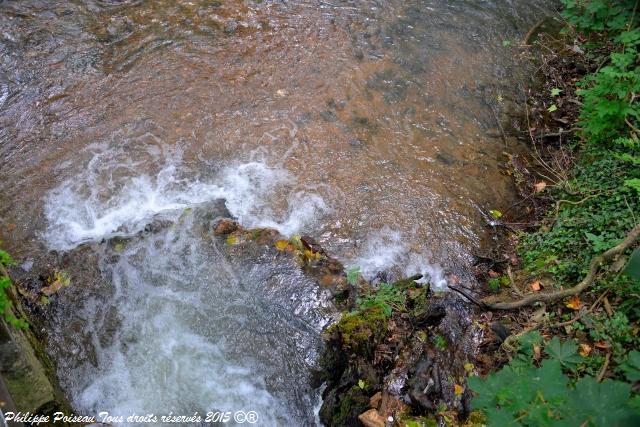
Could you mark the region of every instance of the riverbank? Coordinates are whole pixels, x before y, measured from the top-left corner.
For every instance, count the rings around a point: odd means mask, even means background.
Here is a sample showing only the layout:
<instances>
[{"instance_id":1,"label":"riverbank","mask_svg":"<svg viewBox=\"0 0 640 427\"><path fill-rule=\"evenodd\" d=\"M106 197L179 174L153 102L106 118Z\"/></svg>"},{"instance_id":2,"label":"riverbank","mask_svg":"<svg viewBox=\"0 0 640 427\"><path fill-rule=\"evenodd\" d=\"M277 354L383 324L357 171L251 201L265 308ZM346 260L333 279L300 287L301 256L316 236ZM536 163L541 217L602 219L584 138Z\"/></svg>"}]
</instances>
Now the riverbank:
<instances>
[{"instance_id":1,"label":"riverbank","mask_svg":"<svg viewBox=\"0 0 640 427\"><path fill-rule=\"evenodd\" d=\"M541 80L541 88L526 92L524 106L526 121L525 135L534 151L529 165L518 164L511 169L523 196L521 202L528 214L522 220L509 212L499 219L507 230L508 248L486 280L487 292L497 294L481 302L492 315L483 328L494 331L479 359L481 371L494 372L484 378L476 377L468 382L475 395L471 405L485 416L489 425L634 425L640 418L639 376L640 252L638 248L640 201L640 110L637 99L640 88L640 71L637 2L565 1L560 34L541 34L533 46L539 68L533 78Z\"/></svg>"}]
</instances>

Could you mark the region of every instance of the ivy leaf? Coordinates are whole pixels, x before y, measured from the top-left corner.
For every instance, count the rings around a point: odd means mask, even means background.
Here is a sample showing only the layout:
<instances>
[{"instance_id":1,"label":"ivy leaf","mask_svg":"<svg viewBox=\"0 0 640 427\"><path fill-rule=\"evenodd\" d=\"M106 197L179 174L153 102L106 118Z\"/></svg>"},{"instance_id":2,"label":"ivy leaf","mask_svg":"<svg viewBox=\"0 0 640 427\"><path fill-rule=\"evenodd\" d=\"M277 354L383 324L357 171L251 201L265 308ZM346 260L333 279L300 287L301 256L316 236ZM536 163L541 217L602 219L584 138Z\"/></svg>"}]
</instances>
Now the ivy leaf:
<instances>
[{"instance_id":1,"label":"ivy leaf","mask_svg":"<svg viewBox=\"0 0 640 427\"><path fill-rule=\"evenodd\" d=\"M505 47L509 47L511 45L511 41L509 40L503 40L502 44L504 48Z\"/></svg>"},{"instance_id":2,"label":"ivy leaf","mask_svg":"<svg viewBox=\"0 0 640 427\"><path fill-rule=\"evenodd\" d=\"M571 370L575 369L577 364L583 361L583 359L578 353L576 344L571 341L561 342L558 337L554 337L547 345L544 352L551 358L558 361L563 366Z\"/></svg>"},{"instance_id":3,"label":"ivy leaf","mask_svg":"<svg viewBox=\"0 0 640 427\"><path fill-rule=\"evenodd\" d=\"M557 106L554 104L553 104L546 110L550 113L555 112L557 110Z\"/></svg>"},{"instance_id":4,"label":"ivy leaf","mask_svg":"<svg viewBox=\"0 0 640 427\"><path fill-rule=\"evenodd\" d=\"M359 379L358 382L358 386L360 389L364 389L366 385L365 381L361 379Z\"/></svg>"},{"instance_id":5,"label":"ivy leaf","mask_svg":"<svg viewBox=\"0 0 640 427\"><path fill-rule=\"evenodd\" d=\"M552 89L551 90L551 96L553 96L554 97L559 96L562 91L562 90L558 88L554 88Z\"/></svg>"}]
</instances>

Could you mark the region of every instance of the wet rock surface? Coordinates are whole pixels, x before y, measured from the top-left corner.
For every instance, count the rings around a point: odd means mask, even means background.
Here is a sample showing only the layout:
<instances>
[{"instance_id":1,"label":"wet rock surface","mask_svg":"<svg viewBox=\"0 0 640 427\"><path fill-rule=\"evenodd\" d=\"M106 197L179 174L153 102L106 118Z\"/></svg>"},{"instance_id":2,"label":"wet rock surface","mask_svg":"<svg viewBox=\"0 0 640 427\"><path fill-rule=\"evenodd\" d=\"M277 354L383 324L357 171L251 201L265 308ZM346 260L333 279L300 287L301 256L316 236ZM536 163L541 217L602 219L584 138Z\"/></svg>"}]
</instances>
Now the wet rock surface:
<instances>
[{"instance_id":1,"label":"wet rock surface","mask_svg":"<svg viewBox=\"0 0 640 427\"><path fill-rule=\"evenodd\" d=\"M361 423L368 426L391 425L396 421L403 425L403 420L419 417L435 419L445 413L463 418L469 413L468 392L462 388L475 350L477 332L468 316L471 308L452 295L431 293L428 284L416 284L413 277L393 283L392 288L406 296L403 301L397 300L389 312L382 303L370 303L383 291L379 288L374 290L366 289L370 284L362 283L349 289L358 295L348 300L357 300L356 305L349 305L341 320L325 332L327 346L322 361L323 371L318 380L326 383L323 405L319 417L326 426L357 426Z\"/></svg>"}]
</instances>

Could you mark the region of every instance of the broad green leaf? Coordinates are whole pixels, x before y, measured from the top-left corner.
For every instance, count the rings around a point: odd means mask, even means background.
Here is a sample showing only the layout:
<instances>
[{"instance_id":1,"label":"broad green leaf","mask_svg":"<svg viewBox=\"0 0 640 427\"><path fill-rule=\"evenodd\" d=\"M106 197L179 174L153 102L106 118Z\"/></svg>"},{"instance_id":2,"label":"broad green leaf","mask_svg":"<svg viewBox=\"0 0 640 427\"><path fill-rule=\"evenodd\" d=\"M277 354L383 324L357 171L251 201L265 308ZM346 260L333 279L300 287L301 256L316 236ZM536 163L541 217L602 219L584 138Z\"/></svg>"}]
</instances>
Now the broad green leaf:
<instances>
[{"instance_id":1,"label":"broad green leaf","mask_svg":"<svg viewBox=\"0 0 640 427\"><path fill-rule=\"evenodd\" d=\"M583 358L578 353L576 344L571 341L561 342L558 337L554 337L547 345L544 352L552 358L556 360L563 366L569 369L574 369L578 363L582 362Z\"/></svg>"},{"instance_id":2,"label":"broad green leaf","mask_svg":"<svg viewBox=\"0 0 640 427\"><path fill-rule=\"evenodd\" d=\"M551 113L556 111L557 110L557 106L554 104L553 104L546 110Z\"/></svg>"},{"instance_id":3,"label":"broad green leaf","mask_svg":"<svg viewBox=\"0 0 640 427\"><path fill-rule=\"evenodd\" d=\"M640 282L640 248L636 248L632 253L630 258L624 270L624 273L635 281Z\"/></svg>"},{"instance_id":4,"label":"broad green leaf","mask_svg":"<svg viewBox=\"0 0 640 427\"><path fill-rule=\"evenodd\" d=\"M578 380L574 391L568 394L568 400L565 415L565 420L569 425L582 426L627 426L640 425L640 416L628 404L632 385L612 380L606 380L599 384L594 377L587 376Z\"/></svg>"},{"instance_id":5,"label":"broad green leaf","mask_svg":"<svg viewBox=\"0 0 640 427\"><path fill-rule=\"evenodd\" d=\"M625 374L626 379L633 382L640 381L640 352L633 349L629 354L626 361L619 366Z\"/></svg>"}]
</instances>

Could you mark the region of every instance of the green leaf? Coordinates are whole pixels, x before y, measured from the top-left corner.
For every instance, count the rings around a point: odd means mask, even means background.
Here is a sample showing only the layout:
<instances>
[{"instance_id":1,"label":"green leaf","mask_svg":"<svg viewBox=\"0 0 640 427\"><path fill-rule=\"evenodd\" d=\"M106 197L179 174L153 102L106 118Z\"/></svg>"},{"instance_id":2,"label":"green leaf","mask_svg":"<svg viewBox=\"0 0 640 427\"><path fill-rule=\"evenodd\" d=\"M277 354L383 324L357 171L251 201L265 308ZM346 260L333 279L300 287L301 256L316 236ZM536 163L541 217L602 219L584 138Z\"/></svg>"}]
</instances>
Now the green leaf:
<instances>
[{"instance_id":1,"label":"green leaf","mask_svg":"<svg viewBox=\"0 0 640 427\"><path fill-rule=\"evenodd\" d=\"M361 379L359 380L358 381L358 386L360 389L364 389L366 385L365 381Z\"/></svg>"},{"instance_id":2,"label":"green leaf","mask_svg":"<svg viewBox=\"0 0 640 427\"><path fill-rule=\"evenodd\" d=\"M493 218L498 219L502 217L503 216L502 212L501 212L497 210L490 210L489 212Z\"/></svg>"},{"instance_id":3,"label":"green leaf","mask_svg":"<svg viewBox=\"0 0 640 427\"><path fill-rule=\"evenodd\" d=\"M553 104L546 110L551 113L556 111L557 110L557 106L554 104Z\"/></svg>"},{"instance_id":4,"label":"green leaf","mask_svg":"<svg viewBox=\"0 0 640 427\"><path fill-rule=\"evenodd\" d=\"M562 90L557 88L553 88L552 90L551 88L551 96L553 96L554 97L559 96L562 91Z\"/></svg>"},{"instance_id":5,"label":"green leaf","mask_svg":"<svg viewBox=\"0 0 640 427\"><path fill-rule=\"evenodd\" d=\"M12 258L6 251L2 250L0 250L0 263L6 266L10 266L15 264L15 263Z\"/></svg>"},{"instance_id":6,"label":"green leaf","mask_svg":"<svg viewBox=\"0 0 640 427\"><path fill-rule=\"evenodd\" d=\"M628 262L623 272L633 280L640 283L640 248L636 248L632 253Z\"/></svg>"},{"instance_id":7,"label":"green leaf","mask_svg":"<svg viewBox=\"0 0 640 427\"><path fill-rule=\"evenodd\" d=\"M628 403L632 385L612 380L606 380L599 384L594 377L587 376L578 380L574 391L568 395L568 405L564 413L567 425L583 426L609 426L624 425L633 426L640 422L640 416L632 410Z\"/></svg>"},{"instance_id":8,"label":"green leaf","mask_svg":"<svg viewBox=\"0 0 640 427\"><path fill-rule=\"evenodd\" d=\"M625 186L629 187L635 190L640 194L640 179L636 178L632 178L634 179L625 180L624 182Z\"/></svg>"},{"instance_id":9,"label":"green leaf","mask_svg":"<svg viewBox=\"0 0 640 427\"><path fill-rule=\"evenodd\" d=\"M624 373L626 378L631 382L640 381L640 352L634 350L629 353L626 361L619 366Z\"/></svg>"},{"instance_id":10,"label":"green leaf","mask_svg":"<svg viewBox=\"0 0 640 427\"><path fill-rule=\"evenodd\" d=\"M350 285L355 286L358 282L361 275L361 270L359 266L354 266L347 271L347 280Z\"/></svg>"},{"instance_id":11,"label":"green leaf","mask_svg":"<svg viewBox=\"0 0 640 427\"><path fill-rule=\"evenodd\" d=\"M504 48L505 47L509 47L511 45L511 41L509 40L503 40L502 44Z\"/></svg>"},{"instance_id":12,"label":"green leaf","mask_svg":"<svg viewBox=\"0 0 640 427\"><path fill-rule=\"evenodd\" d=\"M571 341L561 342L557 336L548 343L545 349L545 353L551 358L556 360L563 366L572 370L580 363L584 360L577 352L577 345Z\"/></svg>"}]
</instances>

